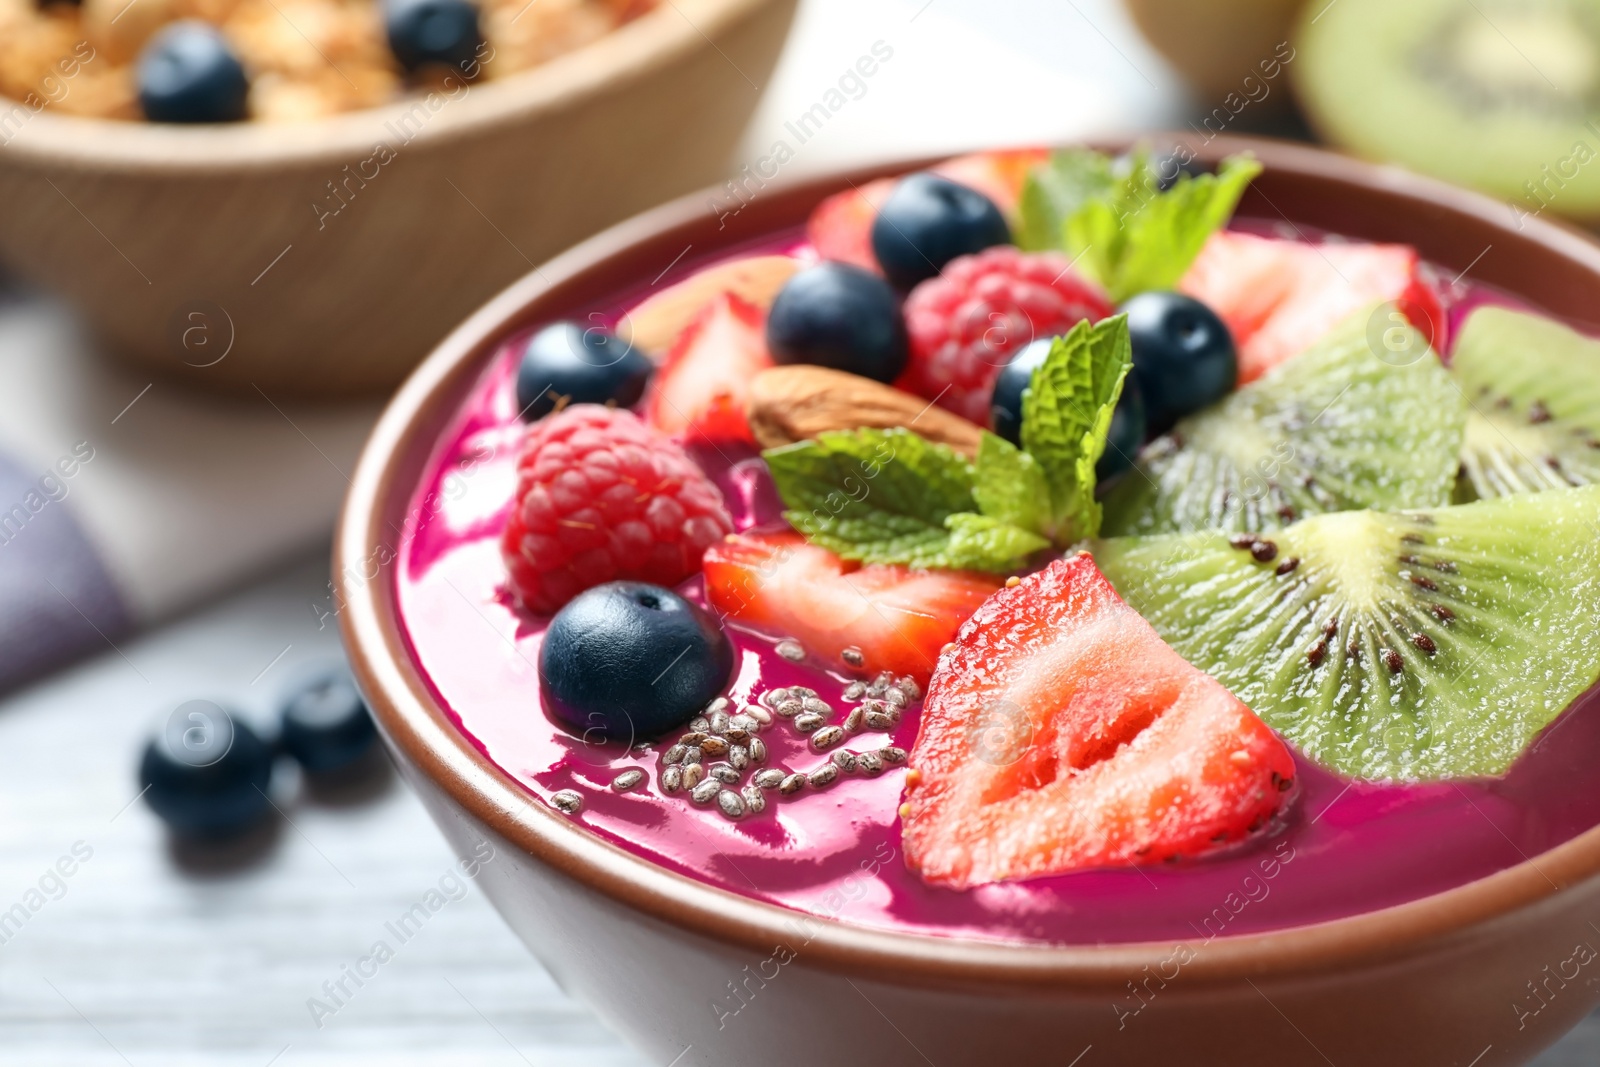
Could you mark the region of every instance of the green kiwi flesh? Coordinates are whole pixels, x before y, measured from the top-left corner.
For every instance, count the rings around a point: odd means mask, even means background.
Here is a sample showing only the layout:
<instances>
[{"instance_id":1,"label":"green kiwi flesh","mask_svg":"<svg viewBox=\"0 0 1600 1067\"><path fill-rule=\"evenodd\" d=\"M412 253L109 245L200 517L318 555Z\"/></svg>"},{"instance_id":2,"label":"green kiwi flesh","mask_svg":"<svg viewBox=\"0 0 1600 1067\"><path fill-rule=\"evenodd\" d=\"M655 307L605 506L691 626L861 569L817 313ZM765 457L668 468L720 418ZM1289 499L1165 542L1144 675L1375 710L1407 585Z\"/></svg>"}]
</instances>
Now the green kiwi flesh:
<instances>
[{"instance_id":1,"label":"green kiwi flesh","mask_svg":"<svg viewBox=\"0 0 1600 1067\"><path fill-rule=\"evenodd\" d=\"M1373 780L1425 780L1502 774L1543 728L1595 682L1600 667L1600 485L1407 513L1347 512L1317 516L1256 540L1214 532L1098 541L1089 547L1108 580L1182 656L1223 683L1310 758L1342 774Z\"/></svg>"},{"instance_id":2,"label":"green kiwi flesh","mask_svg":"<svg viewBox=\"0 0 1600 1067\"><path fill-rule=\"evenodd\" d=\"M1467 410L1463 396L1419 333L1408 326L1395 327L1376 305L1350 317L1322 340L1150 443L1104 498L1103 532L1110 537L1213 529L1264 532L1318 513L1369 508L1432 507L1448 503L1455 478ZM1375 321L1381 331L1406 330L1405 338L1372 342Z\"/></svg>"},{"instance_id":3,"label":"green kiwi flesh","mask_svg":"<svg viewBox=\"0 0 1600 1067\"><path fill-rule=\"evenodd\" d=\"M1328 140L1367 157L1397 163L1503 197L1517 218L1546 211L1585 219L1600 215L1600 22L1600 0L1343 0L1307 4L1294 34L1296 59L1288 65L1297 96L1312 125Z\"/></svg>"},{"instance_id":4,"label":"green kiwi flesh","mask_svg":"<svg viewBox=\"0 0 1600 1067\"><path fill-rule=\"evenodd\" d=\"M1546 317L1491 306L1475 309L1465 321L1456 342L1452 366L1470 403L1461 461L1461 490L1471 496L1486 498L1600 482L1600 344Z\"/></svg>"}]
</instances>

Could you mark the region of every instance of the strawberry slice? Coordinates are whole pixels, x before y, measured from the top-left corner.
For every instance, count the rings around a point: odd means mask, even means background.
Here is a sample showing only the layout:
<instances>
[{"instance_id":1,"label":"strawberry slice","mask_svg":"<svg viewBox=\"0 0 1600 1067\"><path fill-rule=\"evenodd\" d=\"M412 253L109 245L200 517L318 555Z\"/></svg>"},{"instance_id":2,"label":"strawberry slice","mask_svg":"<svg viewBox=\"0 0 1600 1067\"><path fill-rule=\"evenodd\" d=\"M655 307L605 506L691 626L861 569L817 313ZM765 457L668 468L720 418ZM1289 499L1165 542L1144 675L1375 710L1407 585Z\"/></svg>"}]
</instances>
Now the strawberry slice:
<instances>
[{"instance_id":1,"label":"strawberry slice","mask_svg":"<svg viewBox=\"0 0 1600 1067\"><path fill-rule=\"evenodd\" d=\"M895 179L885 177L825 198L812 212L807 223L807 238L821 258L847 263L875 272L879 270L871 245L871 229L879 205L883 203L895 185Z\"/></svg>"},{"instance_id":2,"label":"strawberry slice","mask_svg":"<svg viewBox=\"0 0 1600 1067\"><path fill-rule=\"evenodd\" d=\"M1415 249L1404 245L1357 243L1310 244L1221 230L1212 235L1180 283L1179 290L1209 305L1229 325L1239 352L1239 384L1251 381L1321 338L1348 315L1379 300L1395 301L1408 320L1438 347L1444 340L1444 314L1437 295L1419 272L1420 259Z\"/></svg>"},{"instance_id":3,"label":"strawberry slice","mask_svg":"<svg viewBox=\"0 0 1600 1067\"><path fill-rule=\"evenodd\" d=\"M775 638L795 638L813 655L853 673L888 671L927 682L943 645L952 640L961 624L1000 586L999 578L967 572L914 570L903 566L852 563L808 542L796 532L770 534L744 533L713 544L702 559L707 596L713 608L744 626ZM840 653L852 647L861 651L864 664L846 664Z\"/></svg>"},{"instance_id":4,"label":"strawberry slice","mask_svg":"<svg viewBox=\"0 0 1600 1067\"><path fill-rule=\"evenodd\" d=\"M962 628L954 647L943 655L930 684L911 761L919 773L902 826L907 862L927 882L957 888L1097 867L1143 864L1203 854L1255 832L1283 805L1295 771L1291 754L1277 736L1224 687L1183 660L1114 591L1086 552L1058 562L991 597Z\"/></svg>"},{"instance_id":5,"label":"strawberry slice","mask_svg":"<svg viewBox=\"0 0 1600 1067\"><path fill-rule=\"evenodd\" d=\"M875 272L879 269L871 247L871 228L878 209L892 191L897 179L885 177L828 197L814 209L807 224L807 238L822 258L853 264ZM1013 223L1024 183L1031 168L1049 158L1047 149L1031 148L981 152L954 158L933 166L930 170L986 194Z\"/></svg>"},{"instance_id":6,"label":"strawberry slice","mask_svg":"<svg viewBox=\"0 0 1600 1067\"><path fill-rule=\"evenodd\" d=\"M765 345L764 312L729 292L718 296L698 314L671 347L652 384L647 403L649 423L669 434L718 440L753 441L745 416L747 394L755 375L774 365Z\"/></svg>"}]
</instances>

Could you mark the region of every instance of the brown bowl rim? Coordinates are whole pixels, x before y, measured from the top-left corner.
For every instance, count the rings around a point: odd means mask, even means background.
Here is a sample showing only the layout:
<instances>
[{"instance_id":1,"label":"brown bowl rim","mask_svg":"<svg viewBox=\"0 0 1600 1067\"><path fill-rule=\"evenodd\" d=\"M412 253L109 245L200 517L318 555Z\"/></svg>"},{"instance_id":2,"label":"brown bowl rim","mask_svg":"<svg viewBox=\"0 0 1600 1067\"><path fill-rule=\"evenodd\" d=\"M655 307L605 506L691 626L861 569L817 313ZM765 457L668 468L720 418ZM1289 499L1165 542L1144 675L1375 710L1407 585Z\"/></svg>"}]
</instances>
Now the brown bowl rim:
<instances>
[{"instance_id":1,"label":"brown bowl rim","mask_svg":"<svg viewBox=\"0 0 1600 1067\"><path fill-rule=\"evenodd\" d=\"M46 105L5 146L5 154L30 161L91 170L183 176L224 173L267 164L349 163L370 155L389 124L410 112L428 94L303 122L183 126L52 113ZM786 0L661 0L655 8L583 46L503 79L472 85L462 97L443 106L401 149L437 146L510 123L556 113L605 94L616 92L708 46L726 29L766 6L779 6ZM0 111L22 103L0 96Z\"/></svg>"},{"instance_id":2,"label":"brown bowl rim","mask_svg":"<svg viewBox=\"0 0 1600 1067\"><path fill-rule=\"evenodd\" d=\"M745 897L670 871L608 842L537 801L495 766L452 725L413 664L392 609L392 575L380 565L374 581L358 563L380 557L386 515L409 505L416 480L399 468L420 466L459 402L507 335L537 319L540 298L560 303L563 289L599 273L642 242L674 248L688 231L704 226L707 192L674 201L603 231L507 288L446 338L398 392L376 426L354 473L335 541L333 562L340 625L354 671L390 744L466 811L543 864L661 923L764 956L795 938L784 925L807 914ZM1444 950L1600 874L1600 826L1489 877L1402 904L1316 924L1205 941L1185 968L1186 982L1202 984L1365 967L1417 952ZM800 954L826 970L915 984L1120 989L1128 977L1170 958L1178 941L1046 946L877 930L840 922L817 922ZM1426 178L1307 147L1262 139L1218 136L1199 155L1209 161L1238 150L1253 150L1269 169L1353 184L1509 233L1509 215L1493 200ZM745 208L765 207L760 219L730 227L731 239L761 233L762 220L781 216L841 188L926 165L930 160L901 160L764 191ZM1518 232L1600 278L1600 247L1571 229L1538 220L1525 220Z\"/></svg>"}]
</instances>

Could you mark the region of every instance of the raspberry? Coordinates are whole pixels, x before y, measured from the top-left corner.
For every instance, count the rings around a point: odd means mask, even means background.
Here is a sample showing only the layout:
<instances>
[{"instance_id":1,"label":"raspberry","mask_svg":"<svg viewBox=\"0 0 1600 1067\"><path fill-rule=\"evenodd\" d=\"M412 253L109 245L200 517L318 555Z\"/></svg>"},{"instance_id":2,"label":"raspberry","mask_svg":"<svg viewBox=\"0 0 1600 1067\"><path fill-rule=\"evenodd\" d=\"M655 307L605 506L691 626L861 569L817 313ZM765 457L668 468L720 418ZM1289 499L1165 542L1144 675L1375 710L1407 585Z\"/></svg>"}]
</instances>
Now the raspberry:
<instances>
[{"instance_id":1,"label":"raspberry","mask_svg":"<svg viewBox=\"0 0 1600 1067\"><path fill-rule=\"evenodd\" d=\"M1080 319L1099 320L1113 311L1100 289L1071 271L1069 261L1058 253L1024 253L1011 246L1001 246L952 260L940 275L918 284L905 300L904 313L910 341L910 363L897 385L929 399L981 426L989 426L989 411L995 378L1014 352L1035 339L1064 334Z\"/></svg>"},{"instance_id":2,"label":"raspberry","mask_svg":"<svg viewBox=\"0 0 1600 1067\"><path fill-rule=\"evenodd\" d=\"M501 548L512 589L525 608L543 614L552 613L581 591L612 580L629 579L671 586L698 571L704 549L731 532L732 525L718 489L679 446L626 411L588 404L572 406L529 426L517 462L515 505L502 537Z\"/></svg>"}]
</instances>

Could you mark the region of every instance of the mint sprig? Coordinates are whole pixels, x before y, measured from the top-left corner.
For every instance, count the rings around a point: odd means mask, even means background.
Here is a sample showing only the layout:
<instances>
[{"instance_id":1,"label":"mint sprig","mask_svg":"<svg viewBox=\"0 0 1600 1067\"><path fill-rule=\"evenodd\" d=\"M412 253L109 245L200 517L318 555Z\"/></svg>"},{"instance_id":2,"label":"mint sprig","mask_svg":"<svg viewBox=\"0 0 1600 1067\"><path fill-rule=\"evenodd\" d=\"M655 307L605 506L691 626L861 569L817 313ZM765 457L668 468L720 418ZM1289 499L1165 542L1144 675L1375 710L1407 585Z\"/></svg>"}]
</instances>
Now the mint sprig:
<instances>
[{"instance_id":1,"label":"mint sprig","mask_svg":"<svg viewBox=\"0 0 1600 1067\"><path fill-rule=\"evenodd\" d=\"M1113 412L1132 362L1126 316L1121 315L1093 324L1079 322L1066 336L1056 339L1044 363L1035 371L1022 403L1022 446L1041 468L1049 490L1050 517L1046 529L1059 547L1098 533L1102 511L1093 496L1096 484L1095 467L1104 450Z\"/></svg>"},{"instance_id":2,"label":"mint sprig","mask_svg":"<svg viewBox=\"0 0 1600 1067\"><path fill-rule=\"evenodd\" d=\"M1111 416L1132 361L1125 316L1095 324L1079 323L1067 336L1057 339L1023 395L1022 450L991 433L983 433L975 463L906 429L863 429L830 432L764 453L789 523L811 541L851 561L1006 573L1020 568L1032 554L1053 545L1059 549L1098 533L1101 512L1094 500L1095 464L1104 449Z\"/></svg>"},{"instance_id":3,"label":"mint sprig","mask_svg":"<svg viewBox=\"0 0 1600 1067\"><path fill-rule=\"evenodd\" d=\"M1061 249L1073 257L1083 271L1104 286L1114 303L1145 290L1172 288L1185 273L1211 234L1226 224L1249 182L1262 170L1255 158L1237 155L1221 161L1216 174L1192 176L1181 173L1165 192L1159 188L1160 179L1145 150L1136 151L1122 168L1102 154L1086 150L1060 151L1027 178L1020 203L1019 240L1026 249Z\"/></svg>"},{"instance_id":4,"label":"mint sprig","mask_svg":"<svg viewBox=\"0 0 1600 1067\"><path fill-rule=\"evenodd\" d=\"M785 507L784 518L807 539L847 559L870 563L894 563L923 568L1009 571L1047 543L1038 533L981 513L973 494L973 468L952 449L902 429L860 429L830 433L763 453Z\"/></svg>"}]
</instances>

